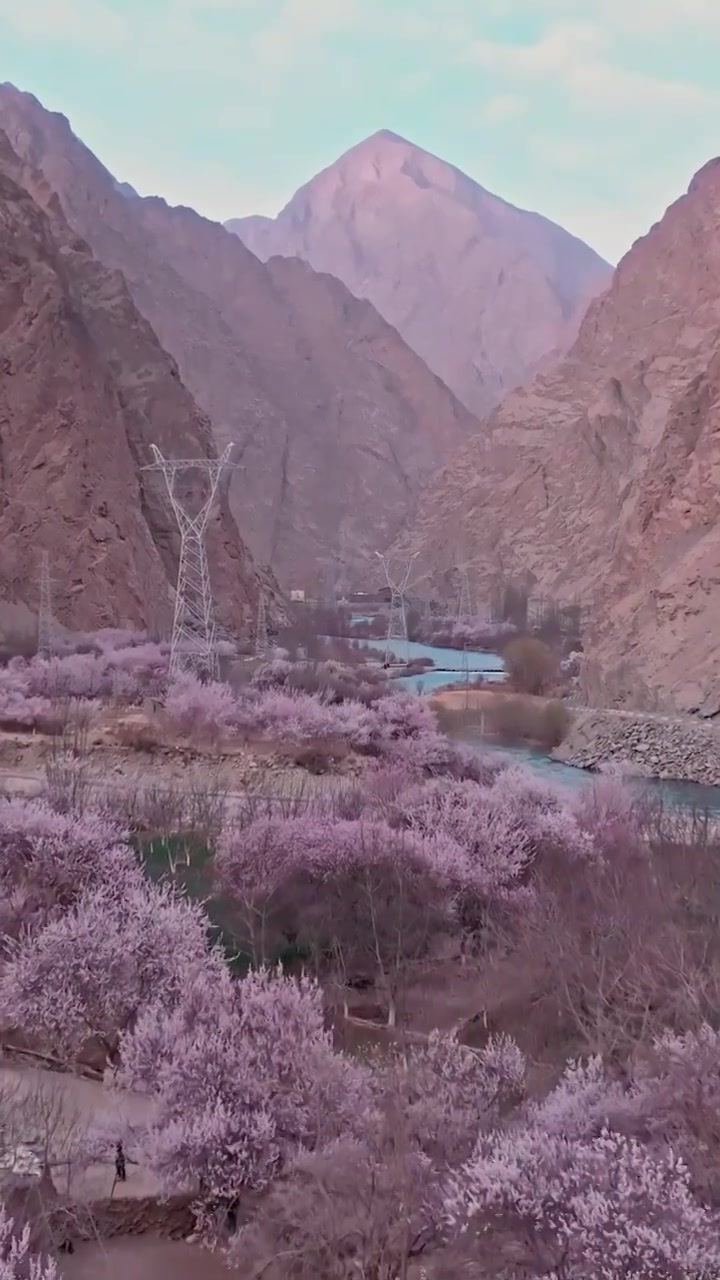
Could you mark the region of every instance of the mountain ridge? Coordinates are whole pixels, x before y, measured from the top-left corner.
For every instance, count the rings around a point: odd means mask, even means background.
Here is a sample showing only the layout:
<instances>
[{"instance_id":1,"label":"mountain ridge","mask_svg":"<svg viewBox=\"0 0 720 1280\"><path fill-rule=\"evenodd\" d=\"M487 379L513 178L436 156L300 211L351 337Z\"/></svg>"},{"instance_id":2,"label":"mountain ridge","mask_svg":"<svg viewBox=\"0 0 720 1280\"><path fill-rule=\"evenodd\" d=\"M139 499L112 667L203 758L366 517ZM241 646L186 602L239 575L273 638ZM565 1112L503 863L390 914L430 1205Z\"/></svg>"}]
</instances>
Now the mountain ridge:
<instances>
[{"instance_id":1,"label":"mountain ridge","mask_svg":"<svg viewBox=\"0 0 720 1280\"><path fill-rule=\"evenodd\" d=\"M178 364L182 378L211 419L218 447L237 442L246 471L231 478L230 504L239 526L261 564L271 562L286 585L315 589L333 568L346 578L365 573L375 548L387 545L407 523L421 487L453 449L480 425L367 302L354 298L340 281L315 274L300 277L291 263L262 264L235 236L188 208L170 206L160 197L130 198L118 191L114 177L74 135L66 118L45 111L37 100L7 86L0 88L0 120L20 150L37 164L59 195L66 218L104 263L122 272L136 304Z\"/></svg>"},{"instance_id":2,"label":"mountain ridge","mask_svg":"<svg viewBox=\"0 0 720 1280\"><path fill-rule=\"evenodd\" d=\"M107 269L65 221L59 198L44 176L16 154L5 132L0 129L0 401L2 492L0 499L0 573L8 599L34 609L40 549L48 550L57 587L55 605L60 621L72 626L136 625L163 632L171 620L179 544L178 530L161 490L141 468L151 461L150 442L168 451L181 445L190 456L211 456L210 427L179 379L176 364L161 347L148 322L136 310L121 274ZM211 521L209 544L212 577L219 597L218 617L232 634L247 632L261 583L222 498ZM196 496L192 481L182 487L183 496ZM268 581L274 611L274 586Z\"/></svg>"},{"instance_id":3,"label":"mountain ridge","mask_svg":"<svg viewBox=\"0 0 720 1280\"><path fill-rule=\"evenodd\" d=\"M458 168L386 129L359 142L301 186L274 219L257 215L225 222L261 260L276 256L305 258L313 268L339 277L355 296L367 298L474 413L484 415L511 389L568 348L590 298L609 283L612 268L584 243L539 213L523 210L490 192Z\"/></svg>"},{"instance_id":4,"label":"mountain ridge","mask_svg":"<svg viewBox=\"0 0 720 1280\"><path fill-rule=\"evenodd\" d=\"M715 696L720 685L720 661L713 622L720 593L720 209L720 161L711 161L697 173L684 193L622 259L608 292L590 304L576 341L564 361L506 399L487 420L484 432L459 452L419 503L417 520L404 545L433 560L437 574L449 556L458 524L463 526L476 579L486 588L503 576L524 580L540 592L564 599L578 597L593 613L582 680L591 703L697 712Z\"/></svg>"}]
</instances>

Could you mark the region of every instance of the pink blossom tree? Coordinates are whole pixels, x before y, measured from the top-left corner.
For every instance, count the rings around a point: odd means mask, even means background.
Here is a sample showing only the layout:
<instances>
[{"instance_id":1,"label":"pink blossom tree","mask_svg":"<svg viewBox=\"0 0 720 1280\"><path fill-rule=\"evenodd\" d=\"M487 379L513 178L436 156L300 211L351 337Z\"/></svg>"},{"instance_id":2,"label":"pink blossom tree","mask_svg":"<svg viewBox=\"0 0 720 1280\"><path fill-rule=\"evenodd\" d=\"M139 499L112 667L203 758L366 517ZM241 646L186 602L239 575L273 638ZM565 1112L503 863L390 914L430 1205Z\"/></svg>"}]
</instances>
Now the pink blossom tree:
<instances>
[{"instance_id":1,"label":"pink blossom tree","mask_svg":"<svg viewBox=\"0 0 720 1280\"><path fill-rule=\"evenodd\" d=\"M4 1205L0 1205L0 1280L58 1280L57 1268L53 1259L40 1256L32 1250L30 1225L26 1224L22 1230L18 1230Z\"/></svg>"},{"instance_id":2,"label":"pink blossom tree","mask_svg":"<svg viewBox=\"0 0 720 1280\"><path fill-rule=\"evenodd\" d=\"M581 828L587 832L597 848L606 856L611 857L618 853L622 856L639 845L645 806L642 796L631 788L628 779L617 766L610 766L595 775L590 786L582 789L575 801L574 810Z\"/></svg>"},{"instance_id":3,"label":"pink blossom tree","mask_svg":"<svg viewBox=\"0 0 720 1280\"><path fill-rule=\"evenodd\" d=\"M207 964L214 968L221 962L207 950L207 919L200 907L174 895L169 888L141 882L130 887L125 883L87 890L65 914L14 942L0 979L0 1018L6 1024L38 1037L65 1060L73 1060L89 1038L97 1038L112 1061L116 1055L119 1034L131 1024L148 1003L171 1009L182 994L190 973Z\"/></svg>"},{"instance_id":4,"label":"pink blossom tree","mask_svg":"<svg viewBox=\"0 0 720 1280\"><path fill-rule=\"evenodd\" d=\"M122 1040L119 1085L147 1089L157 1101L157 1117L145 1137L146 1155L166 1190L184 1189L195 1193L204 1204L231 1205L244 1190L264 1190L299 1149L312 1149L343 1131L353 1132L366 1113L370 1098L367 1071L335 1053L324 1025L321 989L307 979L297 981L266 970L254 971L237 983L207 969L188 985L176 1008L149 1005Z\"/></svg>"},{"instance_id":5,"label":"pink blossom tree","mask_svg":"<svg viewBox=\"0 0 720 1280\"><path fill-rule=\"evenodd\" d=\"M433 1035L426 1046L416 1046L376 1063L374 1074L374 1105L363 1112L361 1132L345 1135L317 1150L302 1153L264 1198L251 1222L240 1230L230 1249L230 1259L274 1280L315 1280L319 1275L348 1280L360 1275L386 1280L408 1275L409 1263L439 1241L442 1204L440 1190L448 1162L454 1164L470 1155L477 1127L495 1117L524 1084L524 1062L515 1045L503 1039L491 1043L480 1054L460 1044L451 1036Z\"/></svg>"},{"instance_id":6,"label":"pink blossom tree","mask_svg":"<svg viewBox=\"0 0 720 1280\"><path fill-rule=\"evenodd\" d=\"M412 787L398 797L396 805L397 818L403 826L425 838L431 838L441 832L463 850L472 872L462 884L459 908L463 927L471 934L482 937L494 910L526 906L528 897L526 882L533 859L534 849L521 812L505 802L501 792L469 782L450 782L446 780L432 780L422 785Z\"/></svg>"},{"instance_id":7,"label":"pink blossom tree","mask_svg":"<svg viewBox=\"0 0 720 1280\"><path fill-rule=\"evenodd\" d=\"M40 801L0 800L0 928L6 934L17 935L21 927L37 929L73 905L84 892L93 888L131 888L139 883L140 872L136 856L124 840L124 834L118 826L99 816L58 814Z\"/></svg>"},{"instance_id":8,"label":"pink blossom tree","mask_svg":"<svg viewBox=\"0 0 720 1280\"><path fill-rule=\"evenodd\" d=\"M716 1204L720 1203L720 1033L705 1023L696 1030L679 1034L667 1031L639 1056L634 1069L631 1088L618 1111L623 1122L638 1132L668 1144L687 1161L695 1186Z\"/></svg>"},{"instance_id":9,"label":"pink blossom tree","mask_svg":"<svg viewBox=\"0 0 720 1280\"><path fill-rule=\"evenodd\" d=\"M571 1280L592 1280L599 1275L618 1280L632 1276L642 1280L697 1280L720 1275L720 1219L693 1197L688 1169L670 1150L653 1150L603 1123L603 1114L614 1104L613 1093L597 1063L586 1070L572 1065L560 1086L560 1094L528 1108L524 1121L481 1134L471 1159L449 1178L445 1204L451 1233L474 1227L480 1234L480 1254L502 1259L508 1251L534 1274L555 1274Z\"/></svg>"},{"instance_id":10,"label":"pink blossom tree","mask_svg":"<svg viewBox=\"0 0 720 1280\"><path fill-rule=\"evenodd\" d=\"M164 717L174 732L185 738L218 746L231 730L236 714L236 700L229 686L219 682L204 683L191 674L185 674L174 679L168 688L164 703Z\"/></svg>"},{"instance_id":11,"label":"pink blossom tree","mask_svg":"<svg viewBox=\"0 0 720 1280\"><path fill-rule=\"evenodd\" d=\"M471 1155L479 1126L497 1118L524 1097L526 1084L526 1062L516 1043L507 1036L490 1037L483 1049L477 1050L459 1043L455 1035L433 1031L425 1044L416 1044L378 1064L376 1071L376 1087L380 1096L393 1097L393 1107L401 1109L408 1142L430 1159L435 1168L450 1169Z\"/></svg>"},{"instance_id":12,"label":"pink blossom tree","mask_svg":"<svg viewBox=\"0 0 720 1280\"><path fill-rule=\"evenodd\" d=\"M426 957L437 938L454 927L456 891L468 872L462 850L451 839L423 839L411 833L394 830L385 823L305 817L286 819L260 819L247 826L227 826L220 840L215 864L219 885L240 906L249 943L260 962L268 959L268 947L282 935L308 941L319 959L324 957L340 984L345 977L372 977L387 1002L389 1022L394 1024L397 998L412 964Z\"/></svg>"}]
</instances>

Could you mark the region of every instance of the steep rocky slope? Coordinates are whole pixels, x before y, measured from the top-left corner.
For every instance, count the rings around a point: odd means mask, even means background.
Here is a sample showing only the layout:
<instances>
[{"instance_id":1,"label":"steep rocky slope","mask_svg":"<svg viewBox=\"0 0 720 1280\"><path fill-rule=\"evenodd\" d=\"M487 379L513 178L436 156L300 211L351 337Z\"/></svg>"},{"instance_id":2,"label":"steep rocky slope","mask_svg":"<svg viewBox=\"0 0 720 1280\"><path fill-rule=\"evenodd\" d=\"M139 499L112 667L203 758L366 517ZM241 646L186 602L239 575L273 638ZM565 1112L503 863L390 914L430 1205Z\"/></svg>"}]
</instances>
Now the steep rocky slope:
<instances>
[{"instance_id":1,"label":"steep rocky slope","mask_svg":"<svg viewBox=\"0 0 720 1280\"><path fill-rule=\"evenodd\" d=\"M263 261L274 255L301 257L315 269L339 277L356 296L367 298L474 413L485 413L550 360L567 352L589 300L608 285L612 269L583 243L538 214L517 209L487 191L457 169L390 132L384 130L358 144L300 189L275 220L255 216L226 223Z\"/></svg>"},{"instance_id":2,"label":"steep rocky slope","mask_svg":"<svg viewBox=\"0 0 720 1280\"><path fill-rule=\"evenodd\" d=\"M36 608L40 550L48 550L55 584L55 606L61 621L74 627L124 624L166 626L177 565L178 533L157 480L140 469L152 460L148 444L155 442L170 454L206 457L213 446L209 425L178 378L177 368L133 303L121 274L104 268L66 222L56 195L42 176L20 160L0 130L0 580L5 598ZM240 629L257 600L257 578L225 503L221 504L211 532L210 560L222 618L229 628Z\"/></svg>"},{"instance_id":3,"label":"steep rocky slope","mask_svg":"<svg viewBox=\"0 0 720 1280\"><path fill-rule=\"evenodd\" d=\"M178 363L181 376L211 418L219 445L235 440L245 471L233 477L229 498L239 526L258 558L271 564L286 585L314 588L332 568L343 567L347 581L363 577L374 548L386 545L406 523L422 483L479 424L368 303L354 298L342 284L299 263L276 261L264 266L235 236L186 208L171 209L160 199L127 198L97 159L75 138L65 118L45 111L33 97L0 85L0 122L24 157L41 169L60 197L67 218L105 264L122 270L134 300Z\"/></svg>"},{"instance_id":4,"label":"steep rocky slope","mask_svg":"<svg viewBox=\"0 0 720 1280\"><path fill-rule=\"evenodd\" d=\"M499 574L522 575L559 596L578 594L594 610L585 677L590 697L598 701L711 712L720 709L720 647L716 639L720 605L720 160L713 160L695 176L688 191L620 263L609 293L591 306L572 351L559 367L508 398L490 419L486 434L460 453L424 500L411 541L439 571L450 556L460 528L465 529L476 571L486 584Z\"/></svg>"}]
</instances>

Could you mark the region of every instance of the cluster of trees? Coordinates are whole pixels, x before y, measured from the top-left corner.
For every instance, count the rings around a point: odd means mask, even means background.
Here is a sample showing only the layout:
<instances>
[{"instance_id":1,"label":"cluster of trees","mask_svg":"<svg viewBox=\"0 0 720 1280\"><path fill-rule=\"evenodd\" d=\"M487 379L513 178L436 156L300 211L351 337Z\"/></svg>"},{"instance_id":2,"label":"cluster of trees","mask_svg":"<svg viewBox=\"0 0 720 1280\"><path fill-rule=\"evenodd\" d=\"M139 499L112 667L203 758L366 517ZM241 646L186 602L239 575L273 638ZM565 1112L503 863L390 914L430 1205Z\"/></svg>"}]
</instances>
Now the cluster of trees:
<instances>
[{"instance_id":1,"label":"cluster of trees","mask_svg":"<svg viewBox=\"0 0 720 1280\"><path fill-rule=\"evenodd\" d=\"M15 656L0 671L0 725L6 728L52 730L57 729L61 713L58 705L69 699L83 699L91 710L99 701L113 699L134 704L146 697L160 697L167 681L169 650L168 644L149 641L143 634L123 631L107 631L77 635L58 640L52 658Z\"/></svg>"},{"instance_id":2,"label":"cluster of trees","mask_svg":"<svg viewBox=\"0 0 720 1280\"><path fill-rule=\"evenodd\" d=\"M210 839L213 894L230 903L243 976L219 948L205 908L167 883L151 883L123 828L102 812L58 813L41 801L0 801L0 1019L71 1065L92 1042L103 1047L118 1088L144 1092L153 1106L143 1126L90 1135L93 1145L118 1141L154 1171L167 1192L185 1189L196 1197L200 1229L211 1235L223 1221L228 1256L271 1280L402 1276L413 1258L437 1248L456 1274L483 1275L491 1261L508 1275L655 1280L720 1278L720 1035L717 1022L720 945L715 934L720 885L710 845L686 840L610 774L573 797L496 757L476 761L474 771L428 764L409 743L434 732L421 699L410 707L390 696L371 706L396 750L331 807L227 814ZM391 1023L402 1020L407 990L448 948L490 978L515 973L533 977L526 1019L542 1014L570 1060L541 1099L526 1087L527 1063L517 1041L491 1033L476 1050L438 1032L377 1058L353 1058L337 1051L325 1017L329 1001L340 1010L354 984L371 984ZM16 1256L27 1272L27 1245L0 1222L0 1276ZM277 969L277 959L291 944L304 963L300 977ZM238 1208L252 1195L252 1220L238 1227ZM50 1280L53 1272L37 1260L32 1276ZM204 686L222 712L228 695Z\"/></svg>"},{"instance_id":3,"label":"cluster of trees","mask_svg":"<svg viewBox=\"0 0 720 1280\"><path fill-rule=\"evenodd\" d=\"M431 645L461 650L464 648L499 652L508 640L517 634L517 628L511 623L491 621L483 618L458 618L451 615L432 615L427 619L418 611L411 611L408 620L409 631L412 639Z\"/></svg>"},{"instance_id":4,"label":"cluster of trees","mask_svg":"<svg viewBox=\"0 0 720 1280\"><path fill-rule=\"evenodd\" d=\"M469 755L453 748L438 731L435 719L427 704L415 695L392 691L387 681L351 675L346 669L337 677L334 663L328 676L314 677L321 686L317 692L307 693L299 686L303 681L302 669L294 669L297 678L287 677L287 663L272 663L261 671L251 686L237 693L223 683L204 684L191 676L180 677L169 686L165 699L163 714L166 726L173 732L197 744L219 746L231 740L260 739L279 744L286 750L313 747L318 757L333 758L340 747L369 757L408 761L410 757L429 770L449 768L452 763L461 770L473 767ZM354 696L343 698L338 690L346 686Z\"/></svg>"},{"instance_id":5,"label":"cluster of trees","mask_svg":"<svg viewBox=\"0 0 720 1280\"><path fill-rule=\"evenodd\" d=\"M317 689L298 688L288 664L270 664L242 692L185 678L168 688L164 715L191 740L257 732L305 740L341 734L369 759L353 790L282 811L253 804L231 814L207 804L203 854L210 866L202 902L182 891L173 875L152 882L124 825L96 793L83 811L42 801L0 800L0 1020L69 1066L98 1046L114 1073L114 1088L145 1093L150 1111L142 1124L99 1128L86 1136L93 1153L116 1144L153 1170L166 1192L186 1190L196 1199L199 1229L210 1237L222 1228L228 1259L269 1280L350 1280L358 1274L388 1280L407 1275L412 1260L436 1249L451 1275L484 1276L491 1264L511 1280L528 1274L574 1280L720 1280L720 939L720 865L709 832L672 823L611 773L571 795L496 756L472 757L444 741L424 700L369 682L363 697L346 697L346 673L316 670ZM526 992L513 1035L492 1026L473 1049L452 1033L413 1037L383 1055L356 1058L338 1051L326 1016L347 1017L352 990L365 987L399 1034L418 981L448 955L492 991ZM54 1280L53 1265L31 1256L29 1240L0 1214L0 1280ZM528 1087L526 1054L539 1027L552 1043L543 1095ZM227 911L223 948L211 921L220 900Z\"/></svg>"}]
</instances>

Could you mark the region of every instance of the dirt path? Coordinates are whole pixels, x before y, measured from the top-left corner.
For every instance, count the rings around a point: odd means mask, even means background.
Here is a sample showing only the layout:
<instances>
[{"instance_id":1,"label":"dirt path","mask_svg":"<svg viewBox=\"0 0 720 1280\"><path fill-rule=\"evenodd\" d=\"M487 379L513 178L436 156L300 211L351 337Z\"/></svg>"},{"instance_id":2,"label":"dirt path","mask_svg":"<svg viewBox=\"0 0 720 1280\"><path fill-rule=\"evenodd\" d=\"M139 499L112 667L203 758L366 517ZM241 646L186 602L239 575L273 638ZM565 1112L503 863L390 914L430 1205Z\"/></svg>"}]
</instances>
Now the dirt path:
<instances>
[{"instance_id":1,"label":"dirt path","mask_svg":"<svg viewBox=\"0 0 720 1280\"><path fill-rule=\"evenodd\" d=\"M247 1273L228 1269L220 1258L199 1246L147 1236L137 1238L125 1237L78 1245L74 1255L62 1258L60 1273L63 1280L166 1280L170 1277L174 1280L246 1280Z\"/></svg>"},{"instance_id":2,"label":"dirt path","mask_svg":"<svg viewBox=\"0 0 720 1280\"><path fill-rule=\"evenodd\" d=\"M99 1199L107 1196L138 1197L158 1194L158 1182L149 1171L135 1164L127 1164L127 1181L116 1185L113 1160L84 1167L83 1150L90 1132L100 1126L122 1127L147 1123L153 1116L153 1102L143 1095L120 1092L84 1077L3 1062L0 1066L0 1122L8 1147L46 1152L53 1166L53 1179L59 1191L69 1190L80 1199Z\"/></svg>"}]
</instances>

